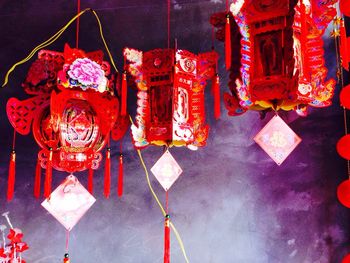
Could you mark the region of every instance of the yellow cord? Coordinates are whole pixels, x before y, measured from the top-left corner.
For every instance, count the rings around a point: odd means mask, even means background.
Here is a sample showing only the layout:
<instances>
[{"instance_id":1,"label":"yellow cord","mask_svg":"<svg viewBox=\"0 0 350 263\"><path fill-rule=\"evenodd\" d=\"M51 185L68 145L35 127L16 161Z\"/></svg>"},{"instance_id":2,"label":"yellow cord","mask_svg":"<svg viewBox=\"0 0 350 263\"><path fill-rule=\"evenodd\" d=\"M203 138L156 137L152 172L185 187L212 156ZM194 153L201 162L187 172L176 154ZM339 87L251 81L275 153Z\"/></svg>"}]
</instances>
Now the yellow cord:
<instances>
[{"instance_id":1,"label":"yellow cord","mask_svg":"<svg viewBox=\"0 0 350 263\"><path fill-rule=\"evenodd\" d=\"M87 11L91 11L94 15L97 21L99 27L100 35L111 62L112 65L116 72L119 72L112 57L104 36L101 22L97 14L94 10L90 8L87 8L82 11L76 15L65 25L56 33L51 37L47 40L35 47L26 58L16 63L11 67L7 73L6 73L4 82L2 85L2 87L6 86L8 82L9 75L13 72L16 67L22 64L23 64L32 58L36 52L37 52L41 49L50 45L56 41L63 33L76 19L82 15Z\"/></svg>"},{"instance_id":2,"label":"yellow cord","mask_svg":"<svg viewBox=\"0 0 350 263\"><path fill-rule=\"evenodd\" d=\"M165 210L162 205L151 184L149 176L148 170L145 163L140 150L138 148L137 151L139 157L145 173L148 186L151 192L161 211L164 217L166 214ZM182 240L180 235L175 226L170 219L170 226L175 234L177 240L179 244L181 250L185 259L186 263L190 263L189 262L185 248ZM129 114L129 118L132 124L134 124L132 119L130 115Z\"/></svg>"}]
</instances>

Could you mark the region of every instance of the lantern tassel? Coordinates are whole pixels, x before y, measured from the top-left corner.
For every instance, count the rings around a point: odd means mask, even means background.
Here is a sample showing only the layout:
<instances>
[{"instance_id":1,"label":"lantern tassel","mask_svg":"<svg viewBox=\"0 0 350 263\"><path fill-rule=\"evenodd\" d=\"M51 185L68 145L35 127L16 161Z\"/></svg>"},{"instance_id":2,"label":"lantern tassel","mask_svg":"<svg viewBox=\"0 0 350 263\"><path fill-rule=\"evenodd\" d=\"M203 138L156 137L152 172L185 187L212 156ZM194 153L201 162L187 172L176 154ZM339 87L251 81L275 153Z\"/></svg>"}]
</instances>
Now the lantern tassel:
<instances>
[{"instance_id":1,"label":"lantern tassel","mask_svg":"<svg viewBox=\"0 0 350 263\"><path fill-rule=\"evenodd\" d=\"M15 150L12 150L10 158L9 169L8 179L8 183L7 200L9 201L13 199L14 192L15 178L15 165L16 155Z\"/></svg>"},{"instance_id":2,"label":"lantern tassel","mask_svg":"<svg viewBox=\"0 0 350 263\"><path fill-rule=\"evenodd\" d=\"M225 32L225 60L226 68L228 71L231 67L231 35L230 20L230 16L228 13L226 17Z\"/></svg>"},{"instance_id":3,"label":"lantern tassel","mask_svg":"<svg viewBox=\"0 0 350 263\"><path fill-rule=\"evenodd\" d=\"M45 185L44 188L44 197L47 198L49 197L51 193L52 175L52 167L53 151L51 147L49 150L49 154L46 167Z\"/></svg>"},{"instance_id":4,"label":"lantern tassel","mask_svg":"<svg viewBox=\"0 0 350 263\"><path fill-rule=\"evenodd\" d=\"M93 194L93 181L94 171L90 166L88 176L88 191L91 193L89 194Z\"/></svg>"},{"instance_id":5,"label":"lantern tassel","mask_svg":"<svg viewBox=\"0 0 350 263\"><path fill-rule=\"evenodd\" d=\"M34 197L38 199L39 197L40 199L41 185L41 164L39 158L37 160L35 175L34 188Z\"/></svg>"},{"instance_id":6,"label":"lantern tassel","mask_svg":"<svg viewBox=\"0 0 350 263\"><path fill-rule=\"evenodd\" d=\"M122 75L122 81L121 98L121 115L124 116L127 114L127 78L126 71L124 71Z\"/></svg>"},{"instance_id":7,"label":"lantern tassel","mask_svg":"<svg viewBox=\"0 0 350 263\"><path fill-rule=\"evenodd\" d=\"M104 194L106 198L109 198L110 194L110 187L111 183L110 168L111 165L110 160L110 149L108 146L106 153L105 169L104 182Z\"/></svg>"},{"instance_id":8,"label":"lantern tassel","mask_svg":"<svg viewBox=\"0 0 350 263\"><path fill-rule=\"evenodd\" d=\"M165 216L164 231L164 263L170 263L170 216L168 215Z\"/></svg>"},{"instance_id":9,"label":"lantern tassel","mask_svg":"<svg viewBox=\"0 0 350 263\"><path fill-rule=\"evenodd\" d=\"M346 32L344 24L344 21L341 21L340 26L340 53L342 60L342 65L344 69L349 70L349 50L348 41L346 36Z\"/></svg>"},{"instance_id":10,"label":"lantern tassel","mask_svg":"<svg viewBox=\"0 0 350 263\"><path fill-rule=\"evenodd\" d=\"M124 155L120 154L119 159L119 167L118 184L118 197L121 197L123 194L123 156Z\"/></svg>"},{"instance_id":11,"label":"lantern tassel","mask_svg":"<svg viewBox=\"0 0 350 263\"><path fill-rule=\"evenodd\" d=\"M212 81L212 91L214 98L214 115L215 119L219 119L220 117L220 81L219 76L220 75L216 74Z\"/></svg>"}]
</instances>

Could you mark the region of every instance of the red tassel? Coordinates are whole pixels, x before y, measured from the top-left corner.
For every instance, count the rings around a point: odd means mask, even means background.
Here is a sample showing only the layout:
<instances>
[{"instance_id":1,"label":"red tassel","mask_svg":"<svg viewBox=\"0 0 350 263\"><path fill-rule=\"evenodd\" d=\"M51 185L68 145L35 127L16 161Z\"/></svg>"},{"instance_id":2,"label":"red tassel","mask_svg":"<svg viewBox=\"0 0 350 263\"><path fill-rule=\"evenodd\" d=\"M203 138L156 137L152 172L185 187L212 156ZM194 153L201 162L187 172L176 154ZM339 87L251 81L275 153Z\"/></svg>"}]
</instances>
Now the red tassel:
<instances>
[{"instance_id":1,"label":"red tassel","mask_svg":"<svg viewBox=\"0 0 350 263\"><path fill-rule=\"evenodd\" d=\"M121 98L121 115L124 116L127 114L127 78L126 71L124 71L122 75L122 81Z\"/></svg>"},{"instance_id":2,"label":"red tassel","mask_svg":"<svg viewBox=\"0 0 350 263\"><path fill-rule=\"evenodd\" d=\"M9 201L13 199L14 192L15 178L15 163L16 155L15 150L12 150L10 158L9 169L8 179L8 183L7 200Z\"/></svg>"},{"instance_id":3,"label":"red tassel","mask_svg":"<svg viewBox=\"0 0 350 263\"><path fill-rule=\"evenodd\" d=\"M105 169L104 186L104 194L106 198L109 198L110 194L110 187L111 183L110 170L111 166L110 159L110 148L107 148L106 155Z\"/></svg>"},{"instance_id":4,"label":"red tassel","mask_svg":"<svg viewBox=\"0 0 350 263\"><path fill-rule=\"evenodd\" d=\"M164 233L164 263L170 263L170 219L169 215L167 215L165 216Z\"/></svg>"},{"instance_id":5,"label":"red tassel","mask_svg":"<svg viewBox=\"0 0 350 263\"><path fill-rule=\"evenodd\" d=\"M34 185L34 197L38 199L39 197L40 199L41 185L41 166L39 158L38 158L36 166L35 178Z\"/></svg>"},{"instance_id":6,"label":"red tassel","mask_svg":"<svg viewBox=\"0 0 350 263\"><path fill-rule=\"evenodd\" d=\"M94 171L90 166L89 170L88 179L88 191L91 193L89 194L93 194L93 181Z\"/></svg>"},{"instance_id":7,"label":"red tassel","mask_svg":"<svg viewBox=\"0 0 350 263\"><path fill-rule=\"evenodd\" d=\"M227 14L225 28L225 60L226 68L228 71L231 67L231 35L230 20L230 16L231 15Z\"/></svg>"},{"instance_id":8,"label":"red tassel","mask_svg":"<svg viewBox=\"0 0 350 263\"><path fill-rule=\"evenodd\" d=\"M51 148L50 147L49 154L46 167L45 185L44 188L44 197L47 198L49 197L51 193L52 175L52 166L53 152Z\"/></svg>"},{"instance_id":9,"label":"red tassel","mask_svg":"<svg viewBox=\"0 0 350 263\"><path fill-rule=\"evenodd\" d=\"M120 198L123 194L123 156L124 155L120 154L119 161L119 168L118 185L118 195Z\"/></svg>"},{"instance_id":10,"label":"red tassel","mask_svg":"<svg viewBox=\"0 0 350 263\"><path fill-rule=\"evenodd\" d=\"M219 76L217 73L212 81L212 90L214 98L214 115L215 119L219 119L220 117L220 81Z\"/></svg>"}]
</instances>

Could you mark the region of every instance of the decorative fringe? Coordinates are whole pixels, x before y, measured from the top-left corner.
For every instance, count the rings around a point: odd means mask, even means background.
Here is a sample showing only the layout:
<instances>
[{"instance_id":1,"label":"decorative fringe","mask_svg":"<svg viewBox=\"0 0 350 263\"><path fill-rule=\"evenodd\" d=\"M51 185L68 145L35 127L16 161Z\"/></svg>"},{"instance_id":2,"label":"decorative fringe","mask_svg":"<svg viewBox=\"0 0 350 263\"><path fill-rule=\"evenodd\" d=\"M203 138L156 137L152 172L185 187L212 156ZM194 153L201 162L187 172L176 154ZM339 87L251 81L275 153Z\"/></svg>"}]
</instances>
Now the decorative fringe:
<instances>
[{"instance_id":1,"label":"decorative fringe","mask_svg":"<svg viewBox=\"0 0 350 263\"><path fill-rule=\"evenodd\" d=\"M346 32L344 24L344 23L343 19L340 24L340 52L342 60L342 64L343 68L349 71L349 63L350 59L349 54L349 48L348 43L350 43L347 38L346 36Z\"/></svg>"},{"instance_id":2,"label":"decorative fringe","mask_svg":"<svg viewBox=\"0 0 350 263\"><path fill-rule=\"evenodd\" d=\"M121 197L123 194L123 156L124 155L120 154L119 159L119 167L118 184L118 197Z\"/></svg>"},{"instance_id":3,"label":"decorative fringe","mask_svg":"<svg viewBox=\"0 0 350 263\"><path fill-rule=\"evenodd\" d=\"M38 199L39 197L40 199L41 185L41 164L39 158L37 160L35 175L34 188L34 197Z\"/></svg>"},{"instance_id":4,"label":"decorative fringe","mask_svg":"<svg viewBox=\"0 0 350 263\"><path fill-rule=\"evenodd\" d=\"M232 61L231 54L231 35L230 20L230 16L228 13L226 17L225 32L225 60L226 68L228 71L231 67L231 59Z\"/></svg>"},{"instance_id":5,"label":"decorative fringe","mask_svg":"<svg viewBox=\"0 0 350 263\"><path fill-rule=\"evenodd\" d=\"M214 98L214 115L215 119L219 119L220 117L220 81L219 76L220 75L216 74L212 81L212 90Z\"/></svg>"},{"instance_id":6,"label":"decorative fringe","mask_svg":"<svg viewBox=\"0 0 350 263\"><path fill-rule=\"evenodd\" d=\"M87 187L89 192L91 193L89 194L93 194L93 181L94 171L90 166L88 176L88 187Z\"/></svg>"},{"instance_id":7,"label":"decorative fringe","mask_svg":"<svg viewBox=\"0 0 350 263\"><path fill-rule=\"evenodd\" d=\"M8 179L8 183L7 200L9 201L13 199L14 192L15 178L15 167L16 155L15 150L12 150L10 158L9 169Z\"/></svg>"},{"instance_id":8,"label":"decorative fringe","mask_svg":"<svg viewBox=\"0 0 350 263\"><path fill-rule=\"evenodd\" d=\"M124 116L127 114L127 78L126 71L124 71L122 75L122 81L121 98L121 115Z\"/></svg>"},{"instance_id":9,"label":"decorative fringe","mask_svg":"<svg viewBox=\"0 0 350 263\"><path fill-rule=\"evenodd\" d=\"M49 197L51 193L52 175L52 167L53 151L51 147L49 150L49 154L46 167L45 185L44 186L44 197L47 198Z\"/></svg>"},{"instance_id":10,"label":"decorative fringe","mask_svg":"<svg viewBox=\"0 0 350 263\"><path fill-rule=\"evenodd\" d=\"M165 216L164 231L164 263L170 263L170 216L168 215Z\"/></svg>"},{"instance_id":11,"label":"decorative fringe","mask_svg":"<svg viewBox=\"0 0 350 263\"><path fill-rule=\"evenodd\" d=\"M110 159L110 149L108 146L106 153L105 169L104 182L104 194L106 198L109 198L110 194L110 189L111 181L110 170L111 166Z\"/></svg>"}]
</instances>

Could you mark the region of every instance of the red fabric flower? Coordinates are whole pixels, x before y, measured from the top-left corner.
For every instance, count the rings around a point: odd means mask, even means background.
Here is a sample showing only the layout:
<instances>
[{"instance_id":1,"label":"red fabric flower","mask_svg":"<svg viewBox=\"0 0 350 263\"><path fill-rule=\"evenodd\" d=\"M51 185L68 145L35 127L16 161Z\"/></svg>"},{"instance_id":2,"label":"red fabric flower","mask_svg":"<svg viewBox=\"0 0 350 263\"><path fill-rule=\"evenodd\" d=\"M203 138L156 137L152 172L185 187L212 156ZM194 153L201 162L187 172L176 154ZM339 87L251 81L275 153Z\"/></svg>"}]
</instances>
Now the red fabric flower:
<instances>
[{"instance_id":1,"label":"red fabric flower","mask_svg":"<svg viewBox=\"0 0 350 263\"><path fill-rule=\"evenodd\" d=\"M12 243L18 243L22 242L23 234L21 230L16 228L14 229L10 229L10 232L7 237L11 242Z\"/></svg>"}]
</instances>

